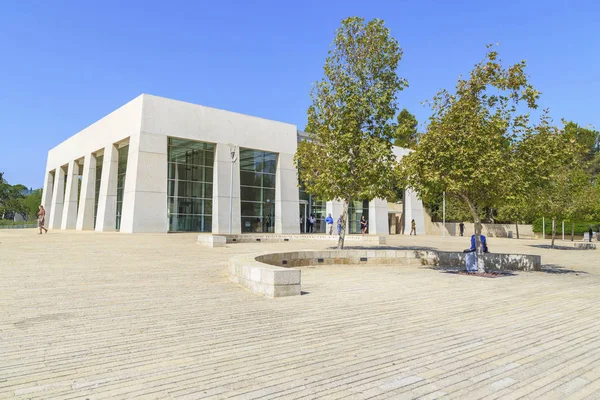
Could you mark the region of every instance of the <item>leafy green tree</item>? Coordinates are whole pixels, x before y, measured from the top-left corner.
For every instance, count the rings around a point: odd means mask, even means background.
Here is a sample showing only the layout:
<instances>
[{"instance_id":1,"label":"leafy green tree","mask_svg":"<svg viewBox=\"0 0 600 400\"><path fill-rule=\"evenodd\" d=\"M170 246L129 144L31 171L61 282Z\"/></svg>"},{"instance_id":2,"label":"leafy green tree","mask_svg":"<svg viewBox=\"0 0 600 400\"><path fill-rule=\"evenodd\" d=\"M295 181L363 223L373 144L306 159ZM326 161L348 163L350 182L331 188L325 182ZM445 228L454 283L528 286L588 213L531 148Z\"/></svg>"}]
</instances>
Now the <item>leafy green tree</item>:
<instances>
[{"instance_id":1,"label":"leafy green tree","mask_svg":"<svg viewBox=\"0 0 600 400\"><path fill-rule=\"evenodd\" d=\"M463 201L453 196L447 196L446 201L446 222L452 222L471 221L472 217L470 211ZM433 222L443 221L443 193L440 193L430 196L426 201L422 202Z\"/></svg>"},{"instance_id":2,"label":"leafy green tree","mask_svg":"<svg viewBox=\"0 0 600 400\"><path fill-rule=\"evenodd\" d=\"M592 179L595 181L600 174L600 132L590 127L585 128L572 121L563 120L564 127L563 130L566 137L578 144L580 150L579 161L587 173L591 175Z\"/></svg>"},{"instance_id":3,"label":"leafy green tree","mask_svg":"<svg viewBox=\"0 0 600 400\"><path fill-rule=\"evenodd\" d=\"M42 188L35 190L29 195L22 199L23 206L22 207L27 216L28 219L32 219L35 215L36 216L39 209L39 205L41 204L42 196Z\"/></svg>"},{"instance_id":4,"label":"leafy green tree","mask_svg":"<svg viewBox=\"0 0 600 400\"><path fill-rule=\"evenodd\" d=\"M543 208L544 212L552 216L552 237L551 248L555 248L556 228L558 223L563 220L573 220L579 217L584 216L591 212L593 205L592 203L590 177L579 165L571 168L563 166L554 171L547 186L545 187L536 194L536 204Z\"/></svg>"},{"instance_id":5,"label":"leafy green tree","mask_svg":"<svg viewBox=\"0 0 600 400\"><path fill-rule=\"evenodd\" d=\"M596 153L600 150L599 148L600 132L590 128L584 128L575 123L575 122L563 120L565 134L568 138L573 140L581 146L581 151L585 154L592 154Z\"/></svg>"},{"instance_id":6,"label":"leafy green tree","mask_svg":"<svg viewBox=\"0 0 600 400\"><path fill-rule=\"evenodd\" d=\"M324 76L315 86L311 94L312 102L308 110L308 122L305 130L309 133L309 140L299 143L295 159L301 180L304 184L307 192L324 201L338 199L343 200L342 229L338 244L338 248L343 248L350 201L392 197L397 187L396 159L392 151L393 120L398 108L396 100L398 92L407 86L407 81L398 76L396 70L403 53L396 39L391 36L383 21L376 19L366 22L363 18L351 17L342 21L325 62Z\"/></svg>"},{"instance_id":7,"label":"leafy green tree","mask_svg":"<svg viewBox=\"0 0 600 400\"><path fill-rule=\"evenodd\" d=\"M566 129L561 130L551 125L547 117L542 119L542 123L532 132L527 133L523 138L519 146L517 157L519 161L521 179L517 180L523 189L519 197L527 212L539 216L550 215L552 219L552 240L551 247L554 248L557 223L563 220L574 221L581 218L586 219L591 217L594 207L594 194L591 177L585 170L585 165L582 161L582 155L586 153L585 146L578 138Z\"/></svg>"},{"instance_id":8,"label":"leafy green tree","mask_svg":"<svg viewBox=\"0 0 600 400\"><path fill-rule=\"evenodd\" d=\"M401 147L413 149L417 146L419 135L417 127L418 127L418 122L415 116L409 112L405 107L397 116L397 123L394 130L394 139L395 137L394 145Z\"/></svg>"},{"instance_id":9,"label":"leafy green tree","mask_svg":"<svg viewBox=\"0 0 600 400\"><path fill-rule=\"evenodd\" d=\"M476 250L478 255L478 272L484 272L483 251L480 238L481 232L480 212L487 207L499 207L507 197L508 181L514 177L514 149L519 135L528 129L528 114L520 114L520 110L537 108L538 92L529 84L525 69L527 63L523 61L505 68L498 58L498 53L489 46L483 61L477 63L466 79L460 78L453 93L443 90L437 93L430 103L433 112L426 131L421 137L416 150L402 159L403 173L409 186L416 190L424 199L445 190L447 195L456 197L467 205L475 223Z\"/></svg>"},{"instance_id":10,"label":"leafy green tree","mask_svg":"<svg viewBox=\"0 0 600 400\"><path fill-rule=\"evenodd\" d=\"M0 207L3 206L6 201L9 197L11 189L11 185L9 185L7 181L4 178L4 173L0 172Z\"/></svg>"}]
</instances>

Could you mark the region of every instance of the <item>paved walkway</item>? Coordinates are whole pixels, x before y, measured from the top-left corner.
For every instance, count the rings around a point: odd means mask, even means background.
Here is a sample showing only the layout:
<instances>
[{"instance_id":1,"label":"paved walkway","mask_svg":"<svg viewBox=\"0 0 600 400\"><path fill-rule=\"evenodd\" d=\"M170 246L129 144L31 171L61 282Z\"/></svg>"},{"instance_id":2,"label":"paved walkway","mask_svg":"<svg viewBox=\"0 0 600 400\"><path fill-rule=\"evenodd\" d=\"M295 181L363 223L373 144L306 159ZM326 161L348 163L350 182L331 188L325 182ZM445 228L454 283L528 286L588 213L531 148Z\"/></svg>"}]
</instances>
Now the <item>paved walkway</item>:
<instances>
[{"instance_id":1,"label":"paved walkway","mask_svg":"<svg viewBox=\"0 0 600 400\"><path fill-rule=\"evenodd\" d=\"M195 234L140 235L51 232L41 237L32 230L0 231L0 399L9 399L293 399L436 399L600 399L600 250L548 250L536 247L541 241L490 239L491 251L541 254L545 271L492 279L452 274L423 267L387 266L325 266L303 268L303 296L275 299L260 298L229 282L225 274L229 255L274 250L324 248L328 243L235 244L223 249L210 249L195 244ZM392 237L391 245L460 250L468 246L468 238Z\"/></svg>"}]
</instances>

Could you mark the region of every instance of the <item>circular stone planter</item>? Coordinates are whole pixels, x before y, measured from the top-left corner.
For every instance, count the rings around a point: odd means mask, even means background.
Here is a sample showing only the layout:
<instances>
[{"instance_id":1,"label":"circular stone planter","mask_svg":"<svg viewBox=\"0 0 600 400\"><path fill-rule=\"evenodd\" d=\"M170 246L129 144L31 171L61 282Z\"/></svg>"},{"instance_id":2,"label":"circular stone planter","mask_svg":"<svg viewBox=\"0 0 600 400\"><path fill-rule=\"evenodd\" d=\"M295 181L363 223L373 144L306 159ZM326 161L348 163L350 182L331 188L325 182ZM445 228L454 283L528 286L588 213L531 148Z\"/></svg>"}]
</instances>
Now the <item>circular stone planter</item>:
<instances>
[{"instance_id":1,"label":"circular stone planter","mask_svg":"<svg viewBox=\"0 0 600 400\"><path fill-rule=\"evenodd\" d=\"M465 264L465 253L424 250L325 250L321 251L301 251L263 254L251 256L236 256L229 259L229 274L230 280L255 293L269 297L277 297L301 295L301 271L293 268L312 265L355 264L414 265L437 266L463 268ZM488 253L484 255L485 268L489 271L539 271L541 266L541 257L534 255L524 255Z\"/></svg>"}]
</instances>

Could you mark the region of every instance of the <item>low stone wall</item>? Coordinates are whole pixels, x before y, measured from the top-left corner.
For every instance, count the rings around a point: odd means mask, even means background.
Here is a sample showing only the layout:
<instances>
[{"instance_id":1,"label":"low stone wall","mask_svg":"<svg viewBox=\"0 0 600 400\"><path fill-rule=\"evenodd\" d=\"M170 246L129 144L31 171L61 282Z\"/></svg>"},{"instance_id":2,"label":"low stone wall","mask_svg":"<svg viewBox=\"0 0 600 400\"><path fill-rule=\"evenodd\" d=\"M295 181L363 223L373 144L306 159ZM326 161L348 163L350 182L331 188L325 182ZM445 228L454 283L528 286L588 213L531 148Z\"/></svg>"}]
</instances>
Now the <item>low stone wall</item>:
<instances>
[{"instance_id":1,"label":"low stone wall","mask_svg":"<svg viewBox=\"0 0 600 400\"><path fill-rule=\"evenodd\" d=\"M256 293L269 297L278 297L296 295L301 294L301 271L292 268L314 265L348 264L418 265L446 267L464 269L466 253L416 250L326 250L324 251L304 251L264 254L256 256L240 256L232 257L229 262L229 276L232 281ZM486 271L516 270L525 271L539 271L541 266L541 257L533 255L495 254L484 254Z\"/></svg>"},{"instance_id":2,"label":"low stone wall","mask_svg":"<svg viewBox=\"0 0 600 400\"><path fill-rule=\"evenodd\" d=\"M216 235L202 234L198 235L198 242L208 244L210 236L224 239L226 243L246 243L263 242L270 243L277 242L300 241L329 241L338 242L338 235L300 234L296 234L249 233L245 234L214 234ZM373 244L377 245L386 244L386 237L374 235L345 235L345 241L350 243Z\"/></svg>"},{"instance_id":3,"label":"low stone wall","mask_svg":"<svg viewBox=\"0 0 600 400\"><path fill-rule=\"evenodd\" d=\"M324 264L353 264L418 265L437 266L457 268L465 268L465 253L459 252L453 252L414 250L332 250L330 251L304 251L268 254L257 256L256 260L273 266L296 267ZM489 253L484 255L485 269L491 271L499 271L504 270L539 271L541 266L541 257L534 255L522 255Z\"/></svg>"},{"instance_id":4,"label":"low stone wall","mask_svg":"<svg viewBox=\"0 0 600 400\"><path fill-rule=\"evenodd\" d=\"M482 224L482 233L488 237L517 238L515 224ZM445 225L440 222L432 222L426 221L426 234L431 235L443 235L444 228L447 236L460 236L459 223L453 222L447 222ZM530 224L519 224L519 238L535 238L535 235ZM474 232L474 223L465 223L464 237L470 237Z\"/></svg>"},{"instance_id":5,"label":"low stone wall","mask_svg":"<svg viewBox=\"0 0 600 400\"><path fill-rule=\"evenodd\" d=\"M229 277L231 281L253 292L270 298L297 295L301 295L301 271L293 269L266 264L256 260L256 257L249 256L236 256L229 259Z\"/></svg>"},{"instance_id":6,"label":"low stone wall","mask_svg":"<svg viewBox=\"0 0 600 400\"><path fill-rule=\"evenodd\" d=\"M209 247L226 247L226 238L222 236L216 235L203 234L199 235L198 236L198 243Z\"/></svg>"}]
</instances>

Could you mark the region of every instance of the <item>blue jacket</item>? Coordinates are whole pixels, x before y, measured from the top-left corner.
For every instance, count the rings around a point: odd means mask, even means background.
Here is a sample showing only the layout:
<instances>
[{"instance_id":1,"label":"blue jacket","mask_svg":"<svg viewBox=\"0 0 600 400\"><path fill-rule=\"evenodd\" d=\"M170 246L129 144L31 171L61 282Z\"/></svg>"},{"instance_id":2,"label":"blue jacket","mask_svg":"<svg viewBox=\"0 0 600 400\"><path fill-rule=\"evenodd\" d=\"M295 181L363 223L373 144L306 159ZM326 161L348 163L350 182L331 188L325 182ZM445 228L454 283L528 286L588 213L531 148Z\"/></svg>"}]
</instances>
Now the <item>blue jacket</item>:
<instances>
[{"instance_id":1,"label":"blue jacket","mask_svg":"<svg viewBox=\"0 0 600 400\"><path fill-rule=\"evenodd\" d=\"M333 224L333 218L330 216L328 216L325 220L326 223L329 224Z\"/></svg>"},{"instance_id":2,"label":"blue jacket","mask_svg":"<svg viewBox=\"0 0 600 400\"><path fill-rule=\"evenodd\" d=\"M484 235L480 235L480 239L482 244L483 250L484 252L488 252L487 243L486 237ZM472 251L476 250L476 242L475 235L472 235L471 238L471 246L470 250Z\"/></svg>"}]
</instances>

